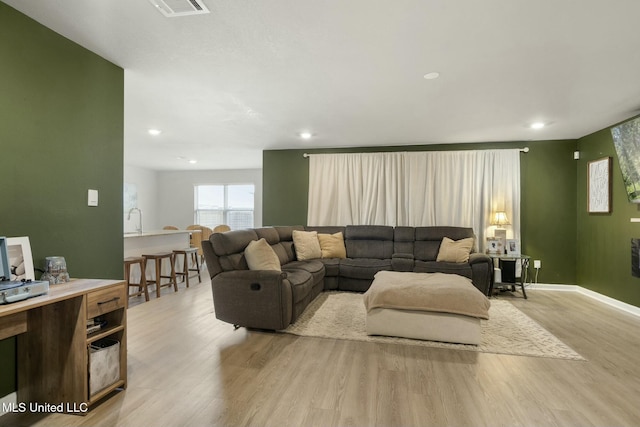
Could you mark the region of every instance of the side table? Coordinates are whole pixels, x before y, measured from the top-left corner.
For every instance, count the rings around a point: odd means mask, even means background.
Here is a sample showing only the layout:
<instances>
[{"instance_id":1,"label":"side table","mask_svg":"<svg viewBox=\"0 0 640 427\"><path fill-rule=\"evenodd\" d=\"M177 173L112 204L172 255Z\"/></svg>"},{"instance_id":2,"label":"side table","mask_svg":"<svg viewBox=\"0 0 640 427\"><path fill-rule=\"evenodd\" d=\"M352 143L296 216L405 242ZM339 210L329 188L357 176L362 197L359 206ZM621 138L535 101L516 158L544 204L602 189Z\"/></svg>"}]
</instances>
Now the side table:
<instances>
[{"instance_id":1,"label":"side table","mask_svg":"<svg viewBox=\"0 0 640 427\"><path fill-rule=\"evenodd\" d=\"M525 288L525 284L529 279L529 266L531 257L523 254L519 255L504 255L488 254L493 260L504 261L512 261L520 263L521 271L520 277L516 277L514 283L504 282L496 282L492 281L488 295L492 295L495 284L504 285L509 285L514 291L516 286L520 286L522 291L523 297L527 299Z\"/></svg>"}]
</instances>

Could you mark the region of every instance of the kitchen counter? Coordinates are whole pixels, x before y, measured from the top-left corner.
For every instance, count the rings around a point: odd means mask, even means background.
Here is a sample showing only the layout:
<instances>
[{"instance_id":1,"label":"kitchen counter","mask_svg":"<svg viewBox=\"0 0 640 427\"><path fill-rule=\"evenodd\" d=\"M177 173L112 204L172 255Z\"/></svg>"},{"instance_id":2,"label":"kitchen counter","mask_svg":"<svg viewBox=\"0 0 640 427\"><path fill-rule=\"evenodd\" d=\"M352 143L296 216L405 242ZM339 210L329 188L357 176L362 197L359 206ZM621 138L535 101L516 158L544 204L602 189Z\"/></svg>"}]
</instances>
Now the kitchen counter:
<instances>
[{"instance_id":1,"label":"kitchen counter","mask_svg":"<svg viewBox=\"0 0 640 427\"><path fill-rule=\"evenodd\" d=\"M200 230L153 230L149 231L143 231L142 233L136 232L130 232L124 233L124 238L136 238L154 236L160 236L181 234L185 234L200 233Z\"/></svg>"},{"instance_id":2,"label":"kitchen counter","mask_svg":"<svg viewBox=\"0 0 640 427\"><path fill-rule=\"evenodd\" d=\"M145 254L152 254L188 248L190 247L190 239L192 234L200 234L201 230L149 230L142 233L136 232L124 233L124 257L139 257ZM154 263L150 262L147 266L147 277L154 277ZM163 274L169 274L169 263L163 263ZM132 273L132 278L135 283L139 278L139 273L137 270Z\"/></svg>"}]
</instances>

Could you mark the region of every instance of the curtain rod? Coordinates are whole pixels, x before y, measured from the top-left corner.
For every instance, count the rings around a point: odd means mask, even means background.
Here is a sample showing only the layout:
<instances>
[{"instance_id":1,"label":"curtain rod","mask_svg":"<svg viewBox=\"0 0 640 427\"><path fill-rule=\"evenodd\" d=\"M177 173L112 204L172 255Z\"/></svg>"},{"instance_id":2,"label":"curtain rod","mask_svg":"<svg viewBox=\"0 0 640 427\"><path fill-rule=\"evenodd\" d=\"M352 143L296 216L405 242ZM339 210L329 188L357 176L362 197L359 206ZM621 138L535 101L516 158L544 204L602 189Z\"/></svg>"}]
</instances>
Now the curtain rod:
<instances>
[{"instance_id":1,"label":"curtain rod","mask_svg":"<svg viewBox=\"0 0 640 427\"><path fill-rule=\"evenodd\" d=\"M519 148L520 152L528 153L529 151L529 147L525 147L523 148ZM303 153L303 157L306 158L307 158L311 155L307 153Z\"/></svg>"}]
</instances>

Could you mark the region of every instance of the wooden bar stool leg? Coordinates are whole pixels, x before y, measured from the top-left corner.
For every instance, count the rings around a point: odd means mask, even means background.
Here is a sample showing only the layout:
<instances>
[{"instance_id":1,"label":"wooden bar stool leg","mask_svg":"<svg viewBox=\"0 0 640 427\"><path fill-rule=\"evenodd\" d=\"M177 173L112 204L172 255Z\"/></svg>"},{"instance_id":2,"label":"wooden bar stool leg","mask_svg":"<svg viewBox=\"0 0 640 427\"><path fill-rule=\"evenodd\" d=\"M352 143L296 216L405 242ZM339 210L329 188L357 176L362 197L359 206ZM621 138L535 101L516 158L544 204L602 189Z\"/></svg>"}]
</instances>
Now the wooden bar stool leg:
<instances>
[{"instance_id":1,"label":"wooden bar stool leg","mask_svg":"<svg viewBox=\"0 0 640 427\"><path fill-rule=\"evenodd\" d=\"M158 298L160 298L161 294L161 259L156 258L154 261L155 261L155 271L156 277L155 275L156 283L156 293Z\"/></svg>"},{"instance_id":2,"label":"wooden bar stool leg","mask_svg":"<svg viewBox=\"0 0 640 427\"><path fill-rule=\"evenodd\" d=\"M200 264L198 259L196 255L195 260L195 269L197 272L198 277L199 281L199 283L202 283L200 267Z\"/></svg>"},{"instance_id":3,"label":"wooden bar stool leg","mask_svg":"<svg viewBox=\"0 0 640 427\"><path fill-rule=\"evenodd\" d=\"M185 251L184 255L183 274L184 279L186 284L186 287L189 288L189 257L187 253Z\"/></svg>"},{"instance_id":4,"label":"wooden bar stool leg","mask_svg":"<svg viewBox=\"0 0 640 427\"><path fill-rule=\"evenodd\" d=\"M171 254L170 258L171 268L171 279L170 279L173 283L174 288L175 292L178 292L177 279L176 280L175 267L175 255Z\"/></svg>"},{"instance_id":5,"label":"wooden bar stool leg","mask_svg":"<svg viewBox=\"0 0 640 427\"><path fill-rule=\"evenodd\" d=\"M148 287L146 279L146 258L143 258L141 263L140 264L140 283L144 290L145 300L149 302L149 296Z\"/></svg>"}]
</instances>

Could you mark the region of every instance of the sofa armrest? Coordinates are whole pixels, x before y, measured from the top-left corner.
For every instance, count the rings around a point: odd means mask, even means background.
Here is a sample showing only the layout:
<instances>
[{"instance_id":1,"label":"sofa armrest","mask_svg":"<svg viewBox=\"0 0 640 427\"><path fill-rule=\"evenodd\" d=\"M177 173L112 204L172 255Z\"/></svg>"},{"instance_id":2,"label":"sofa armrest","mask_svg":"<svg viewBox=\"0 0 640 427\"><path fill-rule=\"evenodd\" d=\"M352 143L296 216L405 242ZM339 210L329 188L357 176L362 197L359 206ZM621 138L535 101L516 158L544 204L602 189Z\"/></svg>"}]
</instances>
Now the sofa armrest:
<instances>
[{"instance_id":1,"label":"sofa armrest","mask_svg":"<svg viewBox=\"0 0 640 427\"><path fill-rule=\"evenodd\" d=\"M481 253L471 253L469 257L469 264L486 263L492 264L493 263L492 258L485 254Z\"/></svg>"},{"instance_id":2,"label":"sofa armrest","mask_svg":"<svg viewBox=\"0 0 640 427\"><path fill-rule=\"evenodd\" d=\"M488 296L492 287L494 269L493 264L493 259L487 255L480 253L471 253L469 259L469 263L472 269L472 279L473 283L483 294Z\"/></svg>"},{"instance_id":3,"label":"sofa armrest","mask_svg":"<svg viewBox=\"0 0 640 427\"><path fill-rule=\"evenodd\" d=\"M211 280L215 313L217 318L226 322L243 327L273 330L285 329L291 323L292 307L292 298L291 287L285 272L269 271L236 270L219 273Z\"/></svg>"},{"instance_id":4,"label":"sofa armrest","mask_svg":"<svg viewBox=\"0 0 640 427\"><path fill-rule=\"evenodd\" d=\"M414 265L414 257L412 253L394 253L392 255L391 264L392 270L396 271L400 271L409 272L413 271Z\"/></svg>"}]
</instances>

